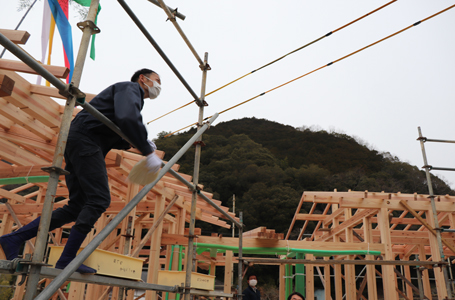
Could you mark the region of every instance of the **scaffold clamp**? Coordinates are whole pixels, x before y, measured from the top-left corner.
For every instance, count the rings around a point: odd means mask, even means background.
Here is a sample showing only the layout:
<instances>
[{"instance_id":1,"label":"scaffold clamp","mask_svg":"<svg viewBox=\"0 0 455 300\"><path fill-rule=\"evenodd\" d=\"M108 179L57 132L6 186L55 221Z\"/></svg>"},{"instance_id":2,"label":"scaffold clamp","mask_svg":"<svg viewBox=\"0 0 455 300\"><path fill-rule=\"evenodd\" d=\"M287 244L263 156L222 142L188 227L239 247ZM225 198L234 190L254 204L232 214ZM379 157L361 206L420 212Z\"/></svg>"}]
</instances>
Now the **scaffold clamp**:
<instances>
[{"instance_id":1,"label":"scaffold clamp","mask_svg":"<svg viewBox=\"0 0 455 300\"><path fill-rule=\"evenodd\" d=\"M88 27L91 29L91 32L92 34L96 34L100 33L100 29L99 28L94 22L90 20L85 20L87 21L84 21L77 23L78 28L84 31L85 28Z\"/></svg>"},{"instance_id":2,"label":"scaffold clamp","mask_svg":"<svg viewBox=\"0 0 455 300\"><path fill-rule=\"evenodd\" d=\"M197 141L193 143L194 146L201 145L203 147L207 145L202 141Z\"/></svg>"},{"instance_id":3,"label":"scaffold clamp","mask_svg":"<svg viewBox=\"0 0 455 300\"><path fill-rule=\"evenodd\" d=\"M40 169L48 173L56 172L60 175L69 175L70 173L70 172L63 169L59 167L55 166L50 166L52 167L44 167Z\"/></svg>"}]
</instances>

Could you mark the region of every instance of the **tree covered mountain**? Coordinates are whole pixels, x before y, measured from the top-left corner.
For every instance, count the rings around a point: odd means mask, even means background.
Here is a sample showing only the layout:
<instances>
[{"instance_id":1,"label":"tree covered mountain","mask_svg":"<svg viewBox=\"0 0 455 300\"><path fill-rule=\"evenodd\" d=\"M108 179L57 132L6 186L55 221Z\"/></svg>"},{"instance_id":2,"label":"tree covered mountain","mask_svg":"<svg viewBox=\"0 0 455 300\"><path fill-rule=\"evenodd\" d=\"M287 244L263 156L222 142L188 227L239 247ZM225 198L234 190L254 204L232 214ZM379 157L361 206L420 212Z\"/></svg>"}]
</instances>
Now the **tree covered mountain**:
<instances>
[{"instance_id":1,"label":"tree covered mountain","mask_svg":"<svg viewBox=\"0 0 455 300\"><path fill-rule=\"evenodd\" d=\"M214 194L214 198L222 201L224 205L232 207L233 194L236 199L236 211L242 210L247 230L260 226L265 226L286 233L303 191L345 191L349 190L357 191L394 192L428 194L425 172L407 163L401 161L389 153L380 153L358 143L354 138L344 134L327 132L323 130L313 130L309 128L296 128L263 119L245 118L221 123L210 128L203 136L205 146L202 150L199 182L204 185L204 190ZM166 152L165 159L170 159L188 140L197 130L192 129L187 132L164 138L162 133L155 141L157 148ZM194 160L194 147L177 162L181 165L180 171L189 174L193 174ZM435 194L455 194L443 180L433 176L433 186ZM310 207L303 206L304 211Z\"/></svg>"}]
</instances>

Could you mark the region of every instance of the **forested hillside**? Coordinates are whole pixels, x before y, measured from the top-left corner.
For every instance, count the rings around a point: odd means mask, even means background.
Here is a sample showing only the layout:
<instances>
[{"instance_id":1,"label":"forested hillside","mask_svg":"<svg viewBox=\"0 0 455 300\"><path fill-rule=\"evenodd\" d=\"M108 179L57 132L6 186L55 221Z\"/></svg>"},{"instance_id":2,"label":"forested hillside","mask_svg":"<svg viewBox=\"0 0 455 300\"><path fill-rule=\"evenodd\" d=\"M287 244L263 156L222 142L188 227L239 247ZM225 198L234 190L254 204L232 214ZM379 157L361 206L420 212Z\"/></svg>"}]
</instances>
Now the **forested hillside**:
<instances>
[{"instance_id":1,"label":"forested hillside","mask_svg":"<svg viewBox=\"0 0 455 300\"><path fill-rule=\"evenodd\" d=\"M247 230L260 226L266 226L283 233L287 230L303 191L344 191L351 190L360 191L395 192L428 194L425 172L416 167L401 161L388 153L380 153L360 144L353 138L348 135L304 128L299 129L263 119L246 118L222 123L211 127L203 137L205 145L202 150L200 174L200 183L204 185L204 190L214 193L214 198L221 200L223 204L232 207L233 194L236 198L236 211L243 210ZM159 149L166 152L165 160L170 159L195 132L195 128L188 132L165 138L161 136L155 141ZM181 171L188 174L193 174L194 148L185 154L179 162ZM455 194L445 182L434 176L433 181L435 194Z\"/></svg>"}]
</instances>

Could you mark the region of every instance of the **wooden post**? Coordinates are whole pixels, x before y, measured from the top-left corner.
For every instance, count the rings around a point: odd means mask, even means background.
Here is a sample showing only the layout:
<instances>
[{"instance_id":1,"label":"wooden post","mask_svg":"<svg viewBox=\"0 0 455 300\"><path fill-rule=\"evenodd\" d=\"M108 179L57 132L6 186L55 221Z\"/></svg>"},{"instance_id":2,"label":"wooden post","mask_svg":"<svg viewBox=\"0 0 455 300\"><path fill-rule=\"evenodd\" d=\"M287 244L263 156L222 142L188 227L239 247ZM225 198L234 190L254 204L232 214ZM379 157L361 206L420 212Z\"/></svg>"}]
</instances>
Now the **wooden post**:
<instances>
[{"instance_id":1,"label":"wooden post","mask_svg":"<svg viewBox=\"0 0 455 300\"><path fill-rule=\"evenodd\" d=\"M431 287L429 277L429 273L428 269L426 269L422 271L422 280L424 289L424 293L427 298L428 296L428 299L432 299L431 292ZM419 245L419 260L422 261L426 261L425 246L423 245Z\"/></svg>"},{"instance_id":2,"label":"wooden post","mask_svg":"<svg viewBox=\"0 0 455 300\"><path fill-rule=\"evenodd\" d=\"M411 277L410 266L405 265L404 267L403 265L404 271L404 275L406 279L410 282L412 282ZM413 299L413 291L411 287L407 284L404 283L404 286L406 286L405 293L406 291L406 295L409 299ZM409 261L409 256L406 256L401 259Z\"/></svg>"},{"instance_id":3,"label":"wooden post","mask_svg":"<svg viewBox=\"0 0 455 300\"><path fill-rule=\"evenodd\" d=\"M433 269L434 273L436 286L437 290L438 299L444 299L448 296L445 278L444 279L443 266ZM428 234L430 245L432 260L436 263L441 261L441 254L436 236L430 232ZM435 228L435 223L434 214L430 211L425 213L428 224L433 228Z\"/></svg>"},{"instance_id":4,"label":"wooden post","mask_svg":"<svg viewBox=\"0 0 455 300\"><path fill-rule=\"evenodd\" d=\"M279 299L285 299L286 286L285 273L285 266L284 264L280 264L279 269Z\"/></svg>"},{"instance_id":5,"label":"wooden post","mask_svg":"<svg viewBox=\"0 0 455 300\"><path fill-rule=\"evenodd\" d=\"M343 300L343 296L342 275L341 266L340 264L336 264L334 265L335 285L335 299L338 300ZM332 223L332 228L334 228L339 225L339 221L338 218L334 218L334 219ZM334 235L333 238L333 242L340 242L340 238L338 235ZM332 212L338 210L338 204L333 204L332 207Z\"/></svg>"},{"instance_id":6,"label":"wooden post","mask_svg":"<svg viewBox=\"0 0 455 300\"><path fill-rule=\"evenodd\" d=\"M356 291L355 270L355 266L353 265L346 265L344 266L345 270L345 277L346 295L346 299L356 299L357 294ZM352 243L353 242L353 238L352 227L348 227L345 231L346 238L346 242ZM345 222L349 220L352 216L352 209L348 208L344 210L345 220ZM348 255L346 259L351 260L355 259L355 255Z\"/></svg>"},{"instance_id":7,"label":"wooden post","mask_svg":"<svg viewBox=\"0 0 455 300\"><path fill-rule=\"evenodd\" d=\"M314 266L312 265L307 264L305 267L306 273L306 292L305 299L314 299ZM314 258L315 257L311 254L306 254L305 258L309 260L313 260Z\"/></svg>"},{"instance_id":8,"label":"wooden post","mask_svg":"<svg viewBox=\"0 0 455 300\"><path fill-rule=\"evenodd\" d=\"M325 285L324 289L325 299L329 300L333 299L331 297L331 276L330 278L331 270L331 266L329 265L325 265L324 268L324 273ZM329 259L328 257L324 257L324 260L328 260Z\"/></svg>"},{"instance_id":9,"label":"wooden post","mask_svg":"<svg viewBox=\"0 0 455 300\"><path fill-rule=\"evenodd\" d=\"M161 223L152 235L151 239L151 243L149 259L149 267L148 271L147 282L157 284L158 280L158 271L162 268L159 262L160 254L161 239L163 223ZM165 203L165 198L161 195L156 196L156 201L154 215L154 221L156 222L160 215L164 209ZM157 295L156 291L146 291L145 300L157 300Z\"/></svg>"},{"instance_id":10,"label":"wooden post","mask_svg":"<svg viewBox=\"0 0 455 300\"><path fill-rule=\"evenodd\" d=\"M377 293L376 277L375 266L373 265L367 265L367 271L366 271L368 291L368 299L373 300L378 300ZM373 242L372 230L371 219L370 217L366 217L368 218L364 218L363 223L364 235L365 239L364 243L372 244ZM374 255L366 255L366 260L374 260Z\"/></svg>"},{"instance_id":11,"label":"wooden post","mask_svg":"<svg viewBox=\"0 0 455 300\"><path fill-rule=\"evenodd\" d=\"M389 218L388 208L381 208L378 214L378 218L379 226L381 237L381 241L385 246L385 260L394 260L394 255L392 250L392 246L390 233ZM394 265L384 265L382 267L384 298L390 300L398 300L398 294L395 288L390 288L396 286L396 276L394 270L393 271Z\"/></svg>"},{"instance_id":12,"label":"wooden post","mask_svg":"<svg viewBox=\"0 0 455 300\"><path fill-rule=\"evenodd\" d=\"M224 293L231 293L231 285L233 273L233 252L228 250L227 249L225 256L225 268L224 287ZM244 291L238 291L238 293L242 293Z\"/></svg>"}]
</instances>

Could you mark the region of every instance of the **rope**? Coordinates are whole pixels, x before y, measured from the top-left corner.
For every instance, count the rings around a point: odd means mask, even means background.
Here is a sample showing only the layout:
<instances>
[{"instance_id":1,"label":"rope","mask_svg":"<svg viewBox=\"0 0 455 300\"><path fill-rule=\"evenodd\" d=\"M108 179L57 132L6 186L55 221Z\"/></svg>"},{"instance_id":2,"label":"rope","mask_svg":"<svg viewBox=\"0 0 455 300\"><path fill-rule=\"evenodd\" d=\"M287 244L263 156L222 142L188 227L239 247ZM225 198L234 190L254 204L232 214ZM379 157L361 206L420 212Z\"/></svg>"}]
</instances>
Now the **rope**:
<instances>
[{"instance_id":1,"label":"rope","mask_svg":"<svg viewBox=\"0 0 455 300\"><path fill-rule=\"evenodd\" d=\"M32 165L29 170L29 171L26 176L25 179L28 185L29 181L28 182L29 175L34 165Z\"/></svg>"},{"instance_id":2,"label":"rope","mask_svg":"<svg viewBox=\"0 0 455 300\"><path fill-rule=\"evenodd\" d=\"M266 94L284 86L324 68L332 65L364 50L375 45L392 37L407 30L424 22L442 13L455 7L455 4L434 14L405 28L394 33L369 45L359 49L351 53L331 62L316 69L293 79L258 95L236 105L224 110L218 113L221 114L230 110L246 103ZM171 133L164 136L167 137L172 135L175 133L197 124L197 122L192 124ZM204 119L204 121L209 119L213 116L209 116Z\"/></svg>"},{"instance_id":3,"label":"rope","mask_svg":"<svg viewBox=\"0 0 455 300\"><path fill-rule=\"evenodd\" d=\"M205 95L206 97L234 83L243 78L277 62L286 57L307 47L325 38L342 29L347 27L368 16L397 1L398 0L393 0L388 3L350 22L322 36L316 39L311 42L304 45L268 63L244 75L220 87ZM184 105L169 112L151 121L146 123L149 124L159 119L191 104L195 101L194 100Z\"/></svg>"}]
</instances>

